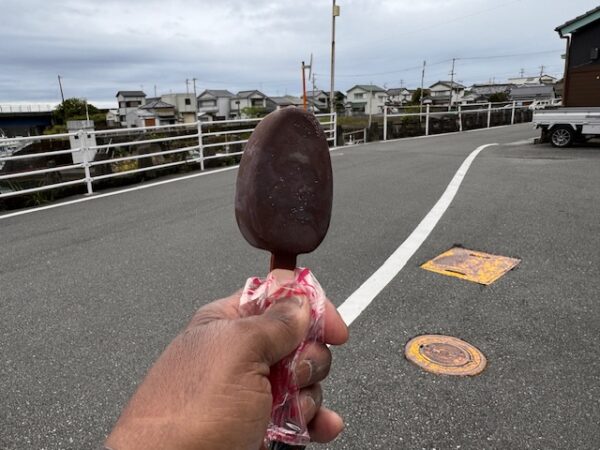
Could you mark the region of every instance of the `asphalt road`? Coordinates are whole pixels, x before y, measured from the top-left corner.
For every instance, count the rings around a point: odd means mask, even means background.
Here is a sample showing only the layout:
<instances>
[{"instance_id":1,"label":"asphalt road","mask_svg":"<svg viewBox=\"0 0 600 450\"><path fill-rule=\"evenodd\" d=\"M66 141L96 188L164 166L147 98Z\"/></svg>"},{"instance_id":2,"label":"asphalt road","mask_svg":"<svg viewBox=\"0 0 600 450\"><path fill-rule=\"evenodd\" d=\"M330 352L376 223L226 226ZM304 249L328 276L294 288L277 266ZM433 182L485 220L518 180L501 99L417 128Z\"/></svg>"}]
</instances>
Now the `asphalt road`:
<instances>
[{"instance_id":1,"label":"asphalt road","mask_svg":"<svg viewBox=\"0 0 600 450\"><path fill-rule=\"evenodd\" d=\"M350 343L334 350L334 367L326 388L326 404L344 414L348 429L329 449L496 449L600 449L600 306L597 299L600 286L600 148L591 146L564 150L524 142L537 135L528 124L490 130L345 148L332 153L335 181L334 212L329 236L316 252L301 258L300 263L312 268L332 299L338 306L362 284L410 234L439 198L465 157L480 145L496 142L503 145L487 148L476 158L451 206L413 258L352 325ZM246 245L235 225L232 203L236 170L232 170L94 200L0 220L0 449L73 449L98 447L147 368L198 307L239 288L248 276L265 274L269 256ZM484 374L473 378L452 378L424 373L403 358L403 347L410 338L425 333L445 333L462 338L482 349L490 363ZM418 265L455 245L523 259L519 267L488 288L425 271Z\"/></svg>"}]
</instances>

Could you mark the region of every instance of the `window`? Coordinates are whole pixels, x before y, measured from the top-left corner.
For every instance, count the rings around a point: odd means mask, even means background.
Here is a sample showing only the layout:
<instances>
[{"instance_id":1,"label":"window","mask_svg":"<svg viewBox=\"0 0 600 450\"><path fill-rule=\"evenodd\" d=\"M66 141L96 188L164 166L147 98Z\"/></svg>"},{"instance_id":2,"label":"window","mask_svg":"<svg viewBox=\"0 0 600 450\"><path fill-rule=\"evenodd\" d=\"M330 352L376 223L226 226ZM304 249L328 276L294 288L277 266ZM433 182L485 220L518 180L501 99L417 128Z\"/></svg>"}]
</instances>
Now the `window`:
<instances>
[{"instance_id":1,"label":"window","mask_svg":"<svg viewBox=\"0 0 600 450\"><path fill-rule=\"evenodd\" d=\"M120 103L119 101L119 106L120 108L124 108L126 107L126 103L125 101L121 101Z\"/></svg>"},{"instance_id":2,"label":"window","mask_svg":"<svg viewBox=\"0 0 600 450\"><path fill-rule=\"evenodd\" d=\"M355 93L354 95L354 99L363 99L364 97L364 93Z\"/></svg>"},{"instance_id":3,"label":"window","mask_svg":"<svg viewBox=\"0 0 600 450\"><path fill-rule=\"evenodd\" d=\"M121 122L125 122L126 120L126 116L124 115L123 115L119 116L120 123Z\"/></svg>"},{"instance_id":4,"label":"window","mask_svg":"<svg viewBox=\"0 0 600 450\"><path fill-rule=\"evenodd\" d=\"M129 101L127 102L126 103L126 107L136 107L141 105L141 102L139 101Z\"/></svg>"},{"instance_id":5,"label":"window","mask_svg":"<svg viewBox=\"0 0 600 450\"><path fill-rule=\"evenodd\" d=\"M185 105L191 105L191 99L187 98L185 100Z\"/></svg>"}]
</instances>

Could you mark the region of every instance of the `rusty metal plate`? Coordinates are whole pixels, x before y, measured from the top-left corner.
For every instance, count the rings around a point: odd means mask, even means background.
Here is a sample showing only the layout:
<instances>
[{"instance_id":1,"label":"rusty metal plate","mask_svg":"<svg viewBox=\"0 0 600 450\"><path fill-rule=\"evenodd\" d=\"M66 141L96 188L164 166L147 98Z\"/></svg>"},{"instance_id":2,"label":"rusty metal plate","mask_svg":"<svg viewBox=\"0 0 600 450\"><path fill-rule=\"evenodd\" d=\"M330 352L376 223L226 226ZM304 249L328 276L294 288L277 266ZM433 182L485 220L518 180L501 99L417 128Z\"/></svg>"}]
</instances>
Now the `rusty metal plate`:
<instances>
[{"instance_id":1,"label":"rusty metal plate","mask_svg":"<svg viewBox=\"0 0 600 450\"><path fill-rule=\"evenodd\" d=\"M486 358L477 348L462 340L451 336L435 335L425 335L412 338L405 347L405 355L408 360L427 371L432 373L439 374L462 376L471 376L479 374L485 369L487 362Z\"/></svg>"},{"instance_id":2,"label":"rusty metal plate","mask_svg":"<svg viewBox=\"0 0 600 450\"><path fill-rule=\"evenodd\" d=\"M441 274L474 282L484 285L490 285L519 264L521 260L467 249L459 247L455 247L420 266L424 269Z\"/></svg>"}]
</instances>

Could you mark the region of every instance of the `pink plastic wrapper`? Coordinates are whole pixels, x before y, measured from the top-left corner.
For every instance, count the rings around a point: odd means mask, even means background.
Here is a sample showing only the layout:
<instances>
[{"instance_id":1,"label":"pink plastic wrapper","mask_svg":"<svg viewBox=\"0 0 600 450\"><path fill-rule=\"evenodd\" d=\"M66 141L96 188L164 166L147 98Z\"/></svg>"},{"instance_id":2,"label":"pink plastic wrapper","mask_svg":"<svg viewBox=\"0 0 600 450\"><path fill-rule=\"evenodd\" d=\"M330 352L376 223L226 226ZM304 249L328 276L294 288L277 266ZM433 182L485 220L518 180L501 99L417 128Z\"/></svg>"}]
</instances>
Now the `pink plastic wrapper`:
<instances>
[{"instance_id":1,"label":"pink plastic wrapper","mask_svg":"<svg viewBox=\"0 0 600 450\"><path fill-rule=\"evenodd\" d=\"M271 421L267 431L267 437L270 441L281 442L292 445L307 445L310 440L306 424L302 414L299 402L299 389L294 372L301 352L309 342L323 342L325 294L320 285L308 268L297 268L294 272L294 279L286 282L280 282L270 273L265 280L255 277L247 280L240 301L241 310L246 316L261 314L273 304L279 300L296 296L305 296L309 300L311 308L311 323L307 339L291 354L271 368L270 376L273 398Z\"/></svg>"}]
</instances>

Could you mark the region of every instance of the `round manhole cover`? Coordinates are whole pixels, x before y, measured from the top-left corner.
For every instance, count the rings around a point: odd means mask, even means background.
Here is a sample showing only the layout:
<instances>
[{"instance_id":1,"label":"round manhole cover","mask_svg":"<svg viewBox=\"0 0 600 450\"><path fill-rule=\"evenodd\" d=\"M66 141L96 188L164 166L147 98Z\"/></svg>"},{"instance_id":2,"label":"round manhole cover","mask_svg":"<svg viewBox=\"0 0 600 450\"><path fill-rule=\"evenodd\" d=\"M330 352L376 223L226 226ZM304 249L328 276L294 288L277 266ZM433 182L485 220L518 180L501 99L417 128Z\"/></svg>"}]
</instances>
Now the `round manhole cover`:
<instances>
[{"instance_id":1,"label":"round manhole cover","mask_svg":"<svg viewBox=\"0 0 600 450\"><path fill-rule=\"evenodd\" d=\"M485 369L487 361L484 355L475 347L462 340L450 336L436 335L424 335L413 338L409 341L405 348L405 354L407 359L427 371L438 374L457 375L465 376L468 375L476 375L480 373Z\"/></svg>"}]
</instances>

